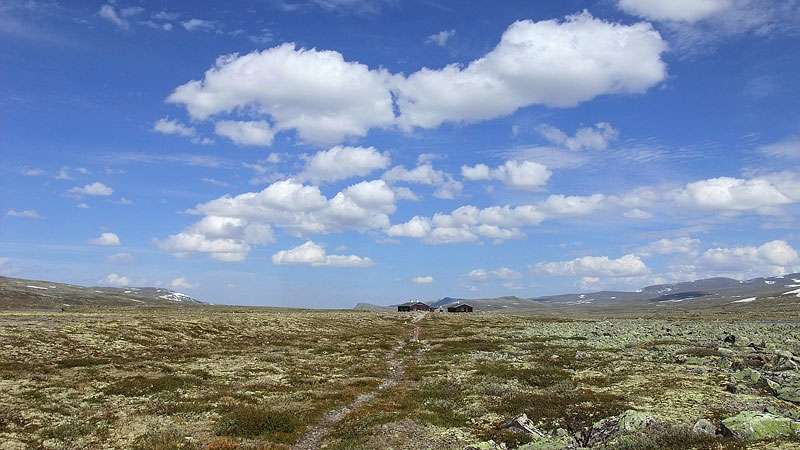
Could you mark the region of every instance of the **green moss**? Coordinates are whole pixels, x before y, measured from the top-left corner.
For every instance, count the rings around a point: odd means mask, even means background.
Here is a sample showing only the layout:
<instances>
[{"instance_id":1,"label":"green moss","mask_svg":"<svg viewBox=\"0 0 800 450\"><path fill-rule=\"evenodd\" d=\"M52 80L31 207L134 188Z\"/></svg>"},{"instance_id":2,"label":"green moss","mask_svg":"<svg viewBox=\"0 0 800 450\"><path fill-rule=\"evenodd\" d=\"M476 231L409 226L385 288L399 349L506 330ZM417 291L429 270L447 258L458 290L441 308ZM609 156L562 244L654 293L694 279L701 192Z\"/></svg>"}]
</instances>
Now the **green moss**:
<instances>
[{"instance_id":1,"label":"green moss","mask_svg":"<svg viewBox=\"0 0 800 450\"><path fill-rule=\"evenodd\" d=\"M297 439L305 428L306 421L303 416L294 412L277 410L261 406L241 405L230 408L225 414L217 429L217 434L251 438L267 439L280 443L292 444Z\"/></svg>"},{"instance_id":2,"label":"green moss","mask_svg":"<svg viewBox=\"0 0 800 450\"><path fill-rule=\"evenodd\" d=\"M136 376L127 378L116 382L105 389L105 393L109 395L121 395L130 397L147 395L167 391L175 391L179 389L183 389L200 383L201 379L191 376L184 376L167 375L159 377L151 378L152 377Z\"/></svg>"}]
</instances>

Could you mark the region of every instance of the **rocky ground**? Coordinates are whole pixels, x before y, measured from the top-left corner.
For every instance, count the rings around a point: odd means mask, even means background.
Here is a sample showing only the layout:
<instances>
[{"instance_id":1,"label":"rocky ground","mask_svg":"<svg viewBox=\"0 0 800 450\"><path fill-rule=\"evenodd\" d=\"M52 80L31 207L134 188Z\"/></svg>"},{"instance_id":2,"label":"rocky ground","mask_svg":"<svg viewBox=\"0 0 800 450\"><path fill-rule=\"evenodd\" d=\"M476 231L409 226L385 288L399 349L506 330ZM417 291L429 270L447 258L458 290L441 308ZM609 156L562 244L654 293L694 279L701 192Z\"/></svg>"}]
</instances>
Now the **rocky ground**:
<instances>
[{"instance_id":1,"label":"rocky ground","mask_svg":"<svg viewBox=\"0 0 800 450\"><path fill-rule=\"evenodd\" d=\"M153 310L138 308L58 312L6 311L0 314L0 449L283 449L298 448L358 449L759 448L800 448L800 357L800 322L718 320L714 318L567 320L491 314L429 314L424 316L372 311L327 312L211 307ZM414 327L420 330L418 343L410 340Z\"/></svg>"}]
</instances>

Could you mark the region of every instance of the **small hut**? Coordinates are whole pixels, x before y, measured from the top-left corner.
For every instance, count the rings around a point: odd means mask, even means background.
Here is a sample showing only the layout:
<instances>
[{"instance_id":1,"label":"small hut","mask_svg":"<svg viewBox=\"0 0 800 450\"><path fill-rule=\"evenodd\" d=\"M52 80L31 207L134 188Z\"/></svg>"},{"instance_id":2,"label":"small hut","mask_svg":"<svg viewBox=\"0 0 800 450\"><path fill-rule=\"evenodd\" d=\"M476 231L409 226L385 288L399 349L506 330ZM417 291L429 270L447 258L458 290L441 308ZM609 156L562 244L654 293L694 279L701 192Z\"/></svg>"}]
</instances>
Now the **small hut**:
<instances>
[{"instance_id":1,"label":"small hut","mask_svg":"<svg viewBox=\"0 0 800 450\"><path fill-rule=\"evenodd\" d=\"M416 302L408 302L397 306L399 312L423 311L430 311L432 310L430 306L424 303L418 301Z\"/></svg>"},{"instance_id":2,"label":"small hut","mask_svg":"<svg viewBox=\"0 0 800 450\"><path fill-rule=\"evenodd\" d=\"M449 314L450 313L469 313L473 312L473 307L467 304L457 304L459 305L449 306L447 309Z\"/></svg>"}]
</instances>

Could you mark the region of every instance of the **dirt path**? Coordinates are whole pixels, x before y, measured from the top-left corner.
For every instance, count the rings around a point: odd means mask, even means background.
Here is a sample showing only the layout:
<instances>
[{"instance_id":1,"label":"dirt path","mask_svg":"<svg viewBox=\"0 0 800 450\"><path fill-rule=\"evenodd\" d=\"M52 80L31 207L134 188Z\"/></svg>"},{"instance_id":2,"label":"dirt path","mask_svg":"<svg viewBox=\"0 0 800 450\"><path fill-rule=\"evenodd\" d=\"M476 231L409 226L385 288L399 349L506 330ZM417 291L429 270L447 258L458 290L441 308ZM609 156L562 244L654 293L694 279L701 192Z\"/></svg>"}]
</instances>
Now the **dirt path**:
<instances>
[{"instance_id":1,"label":"dirt path","mask_svg":"<svg viewBox=\"0 0 800 450\"><path fill-rule=\"evenodd\" d=\"M389 375L387 379L372 391L360 395L350 404L338 409L329 411L323 415L320 421L317 425L309 426L307 432L296 444L292 446L292 450L310 450L319 449L322 439L340 422L345 418L348 413L364 405L372 400L381 391L393 387L402 379L404 372L404 366L401 358L398 358L397 354L406 344L406 340L400 340L390 351L386 357L389 368Z\"/></svg>"}]
</instances>

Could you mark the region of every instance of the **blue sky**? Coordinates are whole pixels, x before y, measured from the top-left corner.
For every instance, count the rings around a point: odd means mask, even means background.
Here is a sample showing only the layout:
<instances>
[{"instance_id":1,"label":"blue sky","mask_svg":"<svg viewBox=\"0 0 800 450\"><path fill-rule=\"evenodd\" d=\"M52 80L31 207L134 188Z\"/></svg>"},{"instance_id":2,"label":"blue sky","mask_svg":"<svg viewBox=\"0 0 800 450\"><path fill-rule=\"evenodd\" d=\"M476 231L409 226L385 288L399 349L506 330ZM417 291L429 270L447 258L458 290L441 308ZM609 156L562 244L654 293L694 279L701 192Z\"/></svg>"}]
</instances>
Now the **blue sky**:
<instances>
[{"instance_id":1,"label":"blue sky","mask_svg":"<svg viewBox=\"0 0 800 450\"><path fill-rule=\"evenodd\" d=\"M718 276L747 278L800 271L798 220L800 197L800 58L800 1L698 0L505 1L500 6L480 1L390 0L241 1L221 8L217 2L116 2L9 1L0 6L0 111L0 274L88 285L165 286L214 303L347 308L360 301L388 304L414 298L528 296L605 289L635 289L652 284Z\"/></svg>"}]
</instances>

